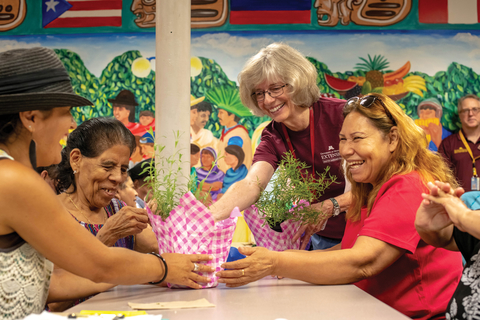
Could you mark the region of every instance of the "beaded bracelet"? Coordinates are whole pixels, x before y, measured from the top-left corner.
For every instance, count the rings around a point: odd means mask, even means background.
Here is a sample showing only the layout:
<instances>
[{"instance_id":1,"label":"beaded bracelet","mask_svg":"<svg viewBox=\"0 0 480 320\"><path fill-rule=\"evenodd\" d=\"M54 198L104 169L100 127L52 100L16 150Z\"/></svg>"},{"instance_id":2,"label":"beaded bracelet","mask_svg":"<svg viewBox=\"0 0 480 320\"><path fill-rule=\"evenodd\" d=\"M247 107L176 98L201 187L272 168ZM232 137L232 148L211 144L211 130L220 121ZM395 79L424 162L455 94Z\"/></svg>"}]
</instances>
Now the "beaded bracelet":
<instances>
[{"instance_id":1,"label":"beaded bracelet","mask_svg":"<svg viewBox=\"0 0 480 320\"><path fill-rule=\"evenodd\" d=\"M151 254L157 257L163 262L164 266L164 275L163 277L160 281L156 282L149 282L149 283L154 285L159 284L165 280L167 276L168 272L168 267L166 262L164 258L160 255L154 252L150 252L149 254Z\"/></svg>"}]
</instances>

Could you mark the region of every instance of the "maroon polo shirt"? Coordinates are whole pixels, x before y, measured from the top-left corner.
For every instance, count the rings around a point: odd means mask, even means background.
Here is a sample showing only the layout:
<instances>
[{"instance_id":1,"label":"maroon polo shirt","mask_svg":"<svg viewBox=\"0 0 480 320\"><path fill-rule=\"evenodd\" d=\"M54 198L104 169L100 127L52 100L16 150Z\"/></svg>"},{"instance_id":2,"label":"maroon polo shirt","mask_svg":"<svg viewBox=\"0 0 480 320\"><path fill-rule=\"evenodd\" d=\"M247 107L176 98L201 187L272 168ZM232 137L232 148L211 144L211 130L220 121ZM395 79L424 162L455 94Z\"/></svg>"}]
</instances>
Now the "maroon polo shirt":
<instances>
[{"instance_id":1,"label":"maroon polo shirt","mask_svg":"<svg viewBox=\"0 0 480 320\"><path fill-rule=\"evenodd\" d=\"M339 135L343 121L343 107L346 101L334 98L320 98L317 102L313 104L315 131L315 170L321 174L328 165L330 168L329 173L337 177L336 183L332 184L326 191L324 195L318 199L318 202L344 194L345 182L344 174L341 171L341 157L339 153ZM262 133L261 141L254 154L253 163L260 161L266 161L276 170L285 153L289 151L288 145L284 136L281 123L274 121L266 126ZM307 170L312 174L312 158L310 136L310 124L306 129L299 131L294 131L287 129L288 134L290 138L297 158L304 162L311 167ZM330 238L341 239L343 235L346 223L345 214L343 213L336 217L329 219L324 230L318 232L319 235Z\"/></svg>"},{"instance_id":2,"label":"maroon polo shirt","mask_svg":"<svg viewBox=\"0 0 480 320\"><path fill-rule=\"evenodd\" d=\"M455 175L460 184L460 186L464 188L466 192L471 191L471 180L473 173L472 160L460 137L459 133L455 133L442 140L438 150L445 158L454 172ZM474 143L465 137L474 157L478 159L476 161L477 175L480 174L480 139Z\"/></svg>"}]
</instances>

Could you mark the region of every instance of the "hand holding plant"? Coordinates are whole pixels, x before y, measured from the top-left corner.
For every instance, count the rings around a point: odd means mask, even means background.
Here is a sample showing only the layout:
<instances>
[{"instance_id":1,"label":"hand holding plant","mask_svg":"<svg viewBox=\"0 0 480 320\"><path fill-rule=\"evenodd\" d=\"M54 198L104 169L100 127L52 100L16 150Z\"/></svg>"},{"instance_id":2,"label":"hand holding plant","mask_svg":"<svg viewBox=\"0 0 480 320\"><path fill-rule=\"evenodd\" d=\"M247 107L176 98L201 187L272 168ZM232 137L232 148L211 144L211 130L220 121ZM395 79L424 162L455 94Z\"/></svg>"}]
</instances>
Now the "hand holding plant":
<instances>
[{"instance_id":1,"label":"hand holding plant","mask_svg":"<svg viewBox=\"0 0 480 320\"><path fill-rule=\"evenodd\" d=\"M317 178L307 173L308 166L303 162L295 158L291 152L287 152L284 157L275 173L274 177L271 181L272 186L271 190L262 189L258 200L256 204L259 213L270 226L276 226L286 220L300 221L304 224L315 224L327 217L326 214L310 205L316 199L322 196L327 188L336 181L336 177L328 174L329 167L326 168L323 173L317 173Z\"/></svg>"}]
</instances>

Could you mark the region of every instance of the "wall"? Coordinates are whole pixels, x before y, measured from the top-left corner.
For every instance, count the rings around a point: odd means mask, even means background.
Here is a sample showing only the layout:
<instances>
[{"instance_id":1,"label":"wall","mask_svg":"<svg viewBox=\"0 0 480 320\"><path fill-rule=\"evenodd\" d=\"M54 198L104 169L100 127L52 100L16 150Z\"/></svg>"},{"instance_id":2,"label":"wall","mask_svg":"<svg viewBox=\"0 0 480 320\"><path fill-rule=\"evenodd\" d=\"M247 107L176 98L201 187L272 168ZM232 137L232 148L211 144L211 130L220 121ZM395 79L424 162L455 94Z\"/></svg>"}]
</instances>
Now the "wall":
<instances>
[{"instance_id":1,"label":"wall","mask_svg":"<svg viewBox=\"0 0 480 320\"><path fill-rule=\"evenodd\" d=\"M289 1L219 0L212 4L202 0L192 0L192 60L191 89L192 99L203 98L214 106L204 128L213 133L212 144L216 149L225 123L232 124L224 116L224 109L240 117L239 124L246 127L237 132L248 131L248 137L237 134L242 140L232 139L233 144L242 145L243 151L258 143L259 131L254 131L268 119L250 116L249 111L239 102L236 77L246 60L264 46L277 41L284 42L298 49L312 61L318 70L318 85L325 95L346 98L371 91L386 93L427 131L431 149L435 150L442 138L460 128L456 108L457 99L468 93L480 94L480 50L480 0L294 0ZM155 0L68 1L64 0L0 0L0 14L7 13L10 19L0 21L0 50L37 46L54 48L68 69L76 92L95 102L94 107L76 108L73 113L78 124L92 117L114 115L111 100L115 100L121 90L132 91L138 105L135 110L135 123L140 121L140 112L154 110L155 60L154 11ZM143 135L147 129L139 125L133 129L135 134ZM222 165L224 172L230 166ZM373 67L381 72L371 72Z\"/></svg>"}]
</instances>

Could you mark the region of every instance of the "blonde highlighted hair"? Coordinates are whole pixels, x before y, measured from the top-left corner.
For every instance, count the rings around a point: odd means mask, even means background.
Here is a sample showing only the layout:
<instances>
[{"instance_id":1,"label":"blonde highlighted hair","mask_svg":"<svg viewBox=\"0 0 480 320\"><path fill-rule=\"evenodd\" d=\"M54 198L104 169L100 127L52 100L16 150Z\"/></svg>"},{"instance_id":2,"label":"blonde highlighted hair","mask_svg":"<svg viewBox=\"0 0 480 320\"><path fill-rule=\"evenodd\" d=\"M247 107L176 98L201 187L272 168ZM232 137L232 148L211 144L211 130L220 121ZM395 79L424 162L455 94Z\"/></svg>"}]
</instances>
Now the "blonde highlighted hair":
<instances>
[{"instance_id":1,"label":"blonde highlighted hair","mask_svg":"<svg viewBox=\"0 0 480 320\"><path fill-rule=\"evenodd\" d=\"M288 85L284 89L294 104L303 107L309 107L319 99L320 95L320 91L316 83L318 74L314 65L298 51L288 45L281 43L274 43L262 49L254 56L249 59L238 76L240 95L242 103L250 109L255 115L264 116L255 99L251 96L257 87L265 81L270 83L281 82Z\"/></svg>"},{"instance_id":2,"label":"blonde highlighted hair","mask_svg":"<svg viewBox=\"0 0 480 320\"><path fill-rule=\"evenodd\" d=\"M353 112L357 112L370 120L371 124L377 128L386 138L395 125L398 131L398 145L378 175L378 180L373 184L354 182L349 171L347 171L347 177L352 185L352 203L347 212L347 220L358 221L361 217L361 208L366 205L370 214L375 199L380 189L392 176L407 174L413 171L417 171L425 183L436 180L450 183L453 188L459 186L451 170L440 154L428 150L425 132L391 99L385 95L371 93L378 99L369 107L364 107L357 103L346 104L343 111L344 117ZM386 110L390 113L391 118L387 115Z\"/></svg>"}]
</instances>

